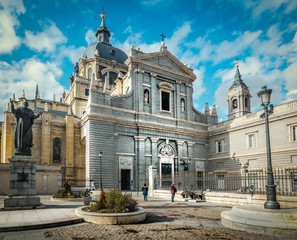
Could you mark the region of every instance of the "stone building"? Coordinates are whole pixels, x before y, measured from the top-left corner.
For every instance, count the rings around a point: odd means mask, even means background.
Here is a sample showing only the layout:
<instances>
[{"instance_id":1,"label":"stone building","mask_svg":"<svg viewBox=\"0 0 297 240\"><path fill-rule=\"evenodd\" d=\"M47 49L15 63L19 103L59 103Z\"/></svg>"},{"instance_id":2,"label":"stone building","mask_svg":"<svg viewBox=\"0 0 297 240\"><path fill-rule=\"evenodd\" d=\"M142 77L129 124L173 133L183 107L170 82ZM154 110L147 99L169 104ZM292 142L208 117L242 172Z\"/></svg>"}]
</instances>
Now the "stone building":
<instances>
[{"instance_id":1,"label":"stone building","mask_svg":"<svg viewBox=\"0 0 297 240\"><path fill-rule=\"evenodd\" d=\"M187 184L182 176L204 176L211 173L222 177L226 171L240 169L244 163L249 162L249 167L259 170L265 168L265 136L263 119L259 117L261 112L251 113L249 88L243 83L237 66L233 84L227 94L229 103L228 121L217 123L218 118L215 106L210 110L206 102L204 114L193 108L193 83L196 78L190 66L186 66L168 51L163 40L158 51L146 54L132 45L128 55L121 50L112 46L109 42L110 34L102 14L102 22L96 33L97 42L90 45L80 58L70 79L70 89L57 102L54 96L52 101L41 99L37 85L35 99L29 100L29 106L33 111L42 113L33 126L33 143L32 154L37 162L37 193L52 193L61 187L64 182L69 181L75 186L80 187L84 186L89 187L93 181L97 189L102 183L105 188L139 189L145 182L149 183L149 169L153 169L158 180L166 185L172 182ZM297 100L274 107L274 114L270 116L271 129L278 129L278 135L271 134L272 144L273 166L296 166L297 146L296 136L297 120ZM8 163L14 152L15 119L8 105L1 128L1 161L0 168L1 180L0 193L7 193L9 188L9 172ZM25 93L19 99L13 98L15 107L21 106ZM187 169L180 163L188 163Z\"/></svg>"}]
</instances>

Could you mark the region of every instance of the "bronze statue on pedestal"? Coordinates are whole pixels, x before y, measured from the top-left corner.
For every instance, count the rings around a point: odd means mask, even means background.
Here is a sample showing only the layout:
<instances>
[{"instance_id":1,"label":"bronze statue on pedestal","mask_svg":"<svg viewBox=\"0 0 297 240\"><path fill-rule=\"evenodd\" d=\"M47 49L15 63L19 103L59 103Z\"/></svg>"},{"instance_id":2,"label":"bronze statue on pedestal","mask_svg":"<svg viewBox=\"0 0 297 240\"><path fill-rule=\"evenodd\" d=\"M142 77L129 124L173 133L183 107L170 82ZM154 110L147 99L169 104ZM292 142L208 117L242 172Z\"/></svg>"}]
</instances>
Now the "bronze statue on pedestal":
<instances>
[{"instance_id":1,"label":"bronze statue on pedestal","mask_svg":"<svg viewBox=\"0 0 297 240\"><path fill-rule=\"evenodd\" d=\"M36 116L32 110L28 108L29 104L27 100L24 100L22 107L21 107L14 109L14 104L12 100L10 100L11 104L11 111L15 116L17 120L17 122L15 134L15 155L22 155L31 156L31 152L30 148L33 147L32 140L32 126L34 122L34 119L38 118L40 116L39 112Z\"/></svg>"}]
</instances>

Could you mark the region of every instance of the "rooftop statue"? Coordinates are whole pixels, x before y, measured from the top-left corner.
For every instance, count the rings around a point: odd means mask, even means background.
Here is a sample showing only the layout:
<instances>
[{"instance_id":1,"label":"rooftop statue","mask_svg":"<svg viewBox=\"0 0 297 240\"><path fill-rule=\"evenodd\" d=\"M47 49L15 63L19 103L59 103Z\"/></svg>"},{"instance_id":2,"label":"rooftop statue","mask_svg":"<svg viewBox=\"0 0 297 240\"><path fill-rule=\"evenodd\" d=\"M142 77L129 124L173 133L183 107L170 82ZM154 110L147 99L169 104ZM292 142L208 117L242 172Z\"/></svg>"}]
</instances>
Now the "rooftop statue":
<instances>
[{"instance_id":1,"label":"rooftop statue","mask_svg":"<svg viewBox=\"0 0 297 240\"><path fill-rule=\"evenodd\" d=\"M31 156L31 152L30 148L33 147L32 140L32 126L34 122L34 119L38 118L40 116L39 112L36 116L34 113L31 109L28 108L29 104L27 100L24 101L22 107L21 107L14 109L14 104L12 100L11 101L11 111L15 116L17 120L17 122L15 134L15 154L18 155L22 155Z\"/></svg>"}]
</instances>

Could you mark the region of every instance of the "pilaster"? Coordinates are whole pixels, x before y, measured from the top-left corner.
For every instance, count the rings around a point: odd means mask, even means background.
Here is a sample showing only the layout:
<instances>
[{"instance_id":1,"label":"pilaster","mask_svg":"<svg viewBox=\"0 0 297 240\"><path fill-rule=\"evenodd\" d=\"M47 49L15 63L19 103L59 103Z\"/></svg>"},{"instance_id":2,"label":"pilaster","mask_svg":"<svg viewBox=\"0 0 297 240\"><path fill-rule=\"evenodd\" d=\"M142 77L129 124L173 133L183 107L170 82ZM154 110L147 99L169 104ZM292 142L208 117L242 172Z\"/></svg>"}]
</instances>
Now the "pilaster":
<instances>
[{"instance_id":1,"label":"pilaster","mask_svg":"<svg viewBox=\"0 0 297 240\"><path fill-rule=\"evenodd\" d=\"M66 118L66 178L70 178L73 176L74 158L74 116L72 115L67 115Z\"/></svg>"},{"instance_id":2,"label":"pilaster","mask_svg":"<svg viewBox=\"0 0 297 240\"><path fill-rule=\"evenodd\" d=\"M138 188L143 185L144 182L145 184L146 178L145 159L145 141L146 137L142 136L135 136L134 138L136 142L135 146L138 146L138 151L136 154L136 162L138 162L138 167L136 170L136 173L138 168L138 172L137 174L139 174L138 177Z\"/></svg>"},{"instance_id":3,"label":"pilaster","mask_svg":"<svg viewBox=\"0 0 297 240\"><path fill-rule=\"evenodd\" d=\"M44 165L48 165L50 160L50 153L51 149L50 142L50 125L51 117L49 112L43 112L42 115L42 133L41 142L42 140L41 147L41 164Z\"/></svg>"},{"instance_id":4,"label":"pilaster","mask_svg":"<svg viewBox=\"0 0 297 240\"><path fill-rule=\"evenodd\" d=\"M13 113L6 111L4 114L4 123L2 124L2 128L1 147L1 163L8 163L8 158L11 158L13 154L14 146L14 130L13 132L14 117Z\"/></svg>"},{"instance_id":5,"label":"pilaster","mask_svg":"<svg viewBox=\"0 0 297 240\"><path fill-rule=\"evenodd\" d=\"M151 104L152 114L156 114L156 104L157 106L156 102L159 98L158 95L156 79L156 74L151 74L151 100L150 98Z\"/></svg>"}]
</instances>

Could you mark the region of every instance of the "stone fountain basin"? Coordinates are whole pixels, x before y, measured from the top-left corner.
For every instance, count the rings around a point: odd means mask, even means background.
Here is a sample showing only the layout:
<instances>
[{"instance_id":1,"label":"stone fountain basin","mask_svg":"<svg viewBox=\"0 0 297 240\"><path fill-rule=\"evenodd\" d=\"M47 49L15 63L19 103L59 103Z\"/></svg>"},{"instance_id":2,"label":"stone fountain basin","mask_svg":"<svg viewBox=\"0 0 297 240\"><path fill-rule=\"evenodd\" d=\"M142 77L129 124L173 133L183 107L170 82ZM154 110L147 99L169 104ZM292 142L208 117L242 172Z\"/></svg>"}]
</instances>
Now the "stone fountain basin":
<instances>
[{"instance_id":1,"label":"stone fountain basin","mask_svg":"<svg viewBox=\"0 0 297 240\"><path fill-rule=\"evenodd\" d=\"M130 224L142 222L146 220L146 212L143 208L139 207L137 211L133 212L123 213L102 213L88 212L83 210L87 207L83 206L75 209L75 214L80 217L84 218L85 221L97 224L110 225L117 225Z\"/></svg>"}]
</instances>

